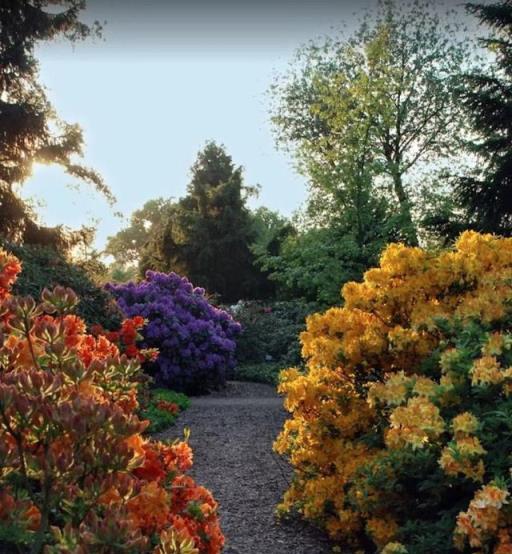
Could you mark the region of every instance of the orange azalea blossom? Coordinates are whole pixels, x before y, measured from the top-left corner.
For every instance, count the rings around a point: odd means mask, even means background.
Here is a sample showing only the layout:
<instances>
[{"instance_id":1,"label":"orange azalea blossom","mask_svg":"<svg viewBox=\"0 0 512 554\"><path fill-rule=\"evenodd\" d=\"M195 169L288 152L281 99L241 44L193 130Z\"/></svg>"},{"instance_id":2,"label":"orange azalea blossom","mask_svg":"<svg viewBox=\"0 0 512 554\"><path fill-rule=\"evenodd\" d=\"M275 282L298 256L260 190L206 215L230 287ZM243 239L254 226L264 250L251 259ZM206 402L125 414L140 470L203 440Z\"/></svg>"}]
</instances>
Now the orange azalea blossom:
<instances>
[{"instance_id":1,"label":"orange azalea blossom","mask_svg":"<svg viewBox=\"0 0 512 554\"><path fill-rule=\"evenodd\" d=\"M185 441L167 445L141 436L147 424L137 418L137 389L141 381L139 358L129 360L119 352L137 340L137 330L145 323L141 317L124 324L118 335L121 349L104 335L87 334L84 322L69 313L78 300L71 290L60 287L42 293L42 303L11 296L9 289L20 268L16 260L0 251L0 300L4 300L4 315L0 318L2 370L0 374L0 456L2 464L0 475L0 518L3 530L12 525L31 535L20 542L16 533L2 535L10 551L25 549L27 539L33 540L36 534L45 538L42 549L54 552L77 552L100 545L122 544L129 552L168 554L174 539L191 554L220 554L224 541L219 525L216 503L209 491L184 474L192 465L192 450ZM25 463L30 471L30 490L26 486ZM10 486L16 482L16 497ZM48 501L41 491L50 491Z\"/></svg>"},{"instance_id":2,"label":"orange azalea blossom","mask_svg":"<svg viewBox=\"0 0 512 554\"><path fill-rule=\"evenodd\" d=\"M140 329L148 322L141 316L136 316L129 319L124 320L121 327L118 331L107 331L100 325L96 325L90 330L95 337L103 336L109 341L117 345L120 351L125 354L130 358L136 359L142 362L148 360L155 360L159 352L155 349L139 349L136 342L143 337L139 334Z\"/></svg>"},{"instance_id":3,"label":"orange azalea blossom","mask_svg":"<svg viewBox=\"0 0 512 554\"><path fill-rule=\"evenodd\" d=\"M192 467L193 461L193 452L189 445L185 442L179 442L167 447L163 453L166 467L168 471L175 471L186 472Z\"/></svg>"},{"instance_id":4,"label":"orange azalea blossom","mask_svg":"<svg viewBox=\"0 0 512 554\"><path fill-rule=\"evenodd\" d=\"M145 456L145 451L144 447L147 442L140 434L133 435L125 440L127 446L132 449L135 455L141 457L141 458Z\"/></svg>"},{"instance_id":5,"label":"orange azalea blossom","mask_svg":"<svg viewBox=\"0 0 512 554\"><path fill-rule=\"evenodd\" d=\"M166 411L172 414L177 414L179 411L179 406L175 403L164 400L161 400L157 402L156 407L161 410Z\"/></svg>"},{"instance_id":6,"label":"orange azalea blossom","mask_svg":"<svg viewBox=\"0 0 512 554\"><path fill-rule=\"evenodd\" d=\"M15 281L18 275L21 271L21 264L17 258L8 254L2 250L0 253L0 300L2 300L9 295L10 288Z\"/></svg>"},{"instance_id":7,"label":"orange azalea blossom","mask_svg":"<svg viewBox=\"0 0 512 554\"><path fill-rule=\"evenodd\" d=\"M96 338L90 335L86 335L80 338L77 350L78 355L87 368L94 360L105 360L110 357L114 357L120 354L117 347L102 336Z\"/></svg>"},{"instance_id":8,"label":"orange azalea blossom","mask_svg":"<svg viewBox=\"0 0 512 554\"><path fill-rule=\"evenodd\" d=\"M511 531L508 529L500 529L498 532L498 544L495 549L493 554L512 554L512 542Z\"/></svg>"},{"instance_id":9,"label":"orange azalea blossom","mask_svg":"<svg viewBox=\"0 0 512 554\"><path fill-rule=\"evenodd\" d=\"M117 504L121 502L122 498L117 488L112 485L109 489L98 497L98 504L108 506L112 504Z\"/></svg>"},{"instance_id":10,"label":"orange azalea blossom","mask_svg":"<svg viewBox=\"0 0 512 554\"><path fill-rule=\"evenodd\" d=\"M122 408L125 413L129 414L134 412L138 406L137 394L136 390L132 390L127 393L121 398L118 399L118 405Z\"/></svg>"},{"instance_id":11,"label":"orange azalea blossom","mask_svg":"<svg viewBox=\"0 0 512 554\"><path fill-rule=\"evenodd\" d=\"M466 540L468 541L470 546L474 548L480 548L489 537L496 534L500 526L501 520L501 508L508 503L509 492L494 485L486 485L479 490L471 501L466 512L461 512L457 518L457 524L454 533L454 544L459 550L463 550Z\"/></svg>"},{"instance_id":12,"label":"orange azalea blossom","mask_svg":"<svg viewBox=\"0 0 512 554\"><path fill-rule=\"evenodd\" d=\"M67 315L63 318L62 322L64 329L66 345L68 348L72 348L78 346L80 342L82 337L85 333L86 329L85 323L81 319L74 315Z\"/></svg>"},{"instance_id":13,"label":"orange azalea blossom","mask_svg":"<svg viewBox=\"0 0 512 554\"><path fill-rule=\"evenodd\" d=\"M172 517L172 527L178 530L181 536L188 537L193 537L199 535L203 537L198 544L200 552L204 552L208 554L214 554L221 551L224 545L224 539L216 522L210 518L201 524L178 515Z\"/></svg>"},{"instance_id":14,"label":"orange azalea blossom","mask_svg":"<svg viewBox=\"0 0 512 554\"><path fill-rule=\"evenodd\" d=\"M25 513L25 516L27 523L28 530L35 531L39 528L41 521L41 513L39 509L34 505L32 503Z\"/></svg>"},{"instance_id":15,"label":"orange azalea blossom","mask_svg":"<svg viewBox=\"0 0 512 554\"><path fill-rule=\"evenodd\" d=\"M140 479L147 481L160 481L166 477L167 473L164 461L161 452L162 446L160 443L154 444L145 443L142 447L144 454L144 461L142 465L134 470L134 474Z\"/></svg>"},{"instance_id":16,"label":"orange azalea blossom","mask_svg":"<svg viewBox=\"0 0 512 554\"><path fill-rule=\"evenodd\" d=\"M171 512L169 495L164 488L160 487L157 482L154 481L142 486L141 491L127 502L128 513L134 518L136 525L146 533L150 534L154 532L160 533L169 523L168 519Z\"/></svg>"}]
</instances>

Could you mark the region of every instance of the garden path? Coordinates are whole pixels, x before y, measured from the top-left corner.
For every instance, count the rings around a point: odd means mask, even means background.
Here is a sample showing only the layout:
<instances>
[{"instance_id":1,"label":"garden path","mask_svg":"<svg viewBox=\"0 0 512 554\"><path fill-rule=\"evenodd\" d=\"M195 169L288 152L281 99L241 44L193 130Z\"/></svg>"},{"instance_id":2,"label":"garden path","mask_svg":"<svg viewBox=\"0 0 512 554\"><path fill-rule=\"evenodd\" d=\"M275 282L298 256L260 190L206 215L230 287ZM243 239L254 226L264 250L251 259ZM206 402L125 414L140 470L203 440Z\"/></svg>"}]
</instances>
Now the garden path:
<instances>
[{"instance_id":1,"label":"garden path","mask_svg":"<svg viewBox=\"0 0 512 554\"><path fill-rule=\"evenodd\" d=\"M176 426L161 434L161 438L172 438L186 426L191 430L190 443L194 452L194 467L192 473L199 483L209 488L220 504L221 525L226 538L225 554L320 554L332 552L328 542L315 530L298 520L279 523L274 516L274 508L281 498L291 478L291 468L272 451L272 444L286 417L281 400L272 386L254 383L229 382L225 390L211 395L193 398L190 407L179 419Z\"/></svg>"}]
</instances>

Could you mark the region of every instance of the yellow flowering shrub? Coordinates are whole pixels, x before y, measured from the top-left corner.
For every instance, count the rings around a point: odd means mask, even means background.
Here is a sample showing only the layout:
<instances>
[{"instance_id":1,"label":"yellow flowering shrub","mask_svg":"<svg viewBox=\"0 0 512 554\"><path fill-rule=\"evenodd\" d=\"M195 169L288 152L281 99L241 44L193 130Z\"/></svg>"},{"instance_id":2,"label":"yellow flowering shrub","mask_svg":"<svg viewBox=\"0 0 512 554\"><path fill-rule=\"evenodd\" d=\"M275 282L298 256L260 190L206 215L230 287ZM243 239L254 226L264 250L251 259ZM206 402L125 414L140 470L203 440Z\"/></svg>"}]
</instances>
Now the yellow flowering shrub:
<instances>
[{"instance_id":1,"label":"yellow flowering shrub","mask_svg":"<svg viewBox=\"0 0 512 554\"><path fill-rule=\"evenodd\" d=\"M508 531L512 518L508 510L512 445L512 240L466 231L451 250L436 253L392 243L382 254L379 267L367 271L361 283L347 283L342 290L344 305L309 317L301 339L307 370L288 369L281 374L280 390L290 416L275 444L276 451L289 457L296 473L280 507L280 511L298 510L304 517L323 526L335 540L362 545L371 540L379 552L419 554L453 552L507 552ZM496 489L507 491L491 522L478 507Z\"/></svg>"}]
</instances>

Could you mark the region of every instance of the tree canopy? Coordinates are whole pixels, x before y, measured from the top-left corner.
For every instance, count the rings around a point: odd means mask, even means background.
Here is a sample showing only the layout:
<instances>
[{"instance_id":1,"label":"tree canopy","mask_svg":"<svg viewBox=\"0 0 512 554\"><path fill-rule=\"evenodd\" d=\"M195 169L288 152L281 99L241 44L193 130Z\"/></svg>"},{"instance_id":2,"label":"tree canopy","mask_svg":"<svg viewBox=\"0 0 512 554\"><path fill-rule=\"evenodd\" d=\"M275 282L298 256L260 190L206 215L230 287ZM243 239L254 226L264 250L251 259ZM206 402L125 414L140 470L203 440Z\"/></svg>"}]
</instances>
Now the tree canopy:
<instances>
[{"instance_id":1,"label":"tree canopy","mask_svg":"<svg viewBox=\"0 0 512 554\"><path fill-rule=\"evenodd\" d=\"M334 219L350 205L357 212L367 207L361 201L362 196L385 197L391 207L401 218L400 224L404 241L417 245L419 232L413 215L419 182L414 175L426 164L445 162L455 154L464 120L460 104L455 101L454 92L468 58L468 52L464 38L458 38L458 24L445 24L431 0L400 3L389 0L381 0L376 14L368 15L357 32L348 39L338 36L326 39L323 43L311 43L299 51L293 69L284 77L280 77L273 87L274 100L273 119L279 143L293 152L303 173L308 177L312 191L312 211L323 218Z\"/></svg>"},{"instance_id":2,"label":"tree canopy","mask_svg":"<svg viewBox=\"0 0 512 554\"><path fill-rule=\"evenodd\" d=\"M34 215L16 193L15 186L23 183L31 174L34 162L59 165L71 176L91 184L112 202L114 198L100 175L95 171L81 164L79 160L83 153L84 139L80 126L61 120L48 99L44 88L39 81L39 66L34 51L38 43L61 38L72 41L81 40L99 32L99 24L87 25L78 19L85 7L84 0L40 0L33 2L26 0L5 0L0 3L0 191L3 200L0 206L0 219L9 221L9 225L2 225L1 231L8 239L20 241L38 241L55 242L62 237L62 230L56 229L46 233L34 223Z\"/></svg>"}]
</instances>

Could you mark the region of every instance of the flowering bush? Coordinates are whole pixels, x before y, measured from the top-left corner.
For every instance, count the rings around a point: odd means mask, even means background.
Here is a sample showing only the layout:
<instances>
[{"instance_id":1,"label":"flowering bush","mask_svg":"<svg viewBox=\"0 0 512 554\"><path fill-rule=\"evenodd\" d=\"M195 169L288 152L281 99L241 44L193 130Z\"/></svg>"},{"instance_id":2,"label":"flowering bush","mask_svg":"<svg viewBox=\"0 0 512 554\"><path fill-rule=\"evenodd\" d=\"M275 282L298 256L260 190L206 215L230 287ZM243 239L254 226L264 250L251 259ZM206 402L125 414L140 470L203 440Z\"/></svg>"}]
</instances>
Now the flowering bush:
<instances>
[{"instance_id":1,"label":"flowering bush","mask_svg":"<svg viewBox=\"0 0 512 554\"><path fill-rule=\"evenodd\" d=\"M142 331L143 338L142 345L147 348L157 347L159 351L158 359L149 366L158 384L169 386L176 390L195 393L223 385L225 381L226 371L235 366L235 340L241 328L228 313L213 306L208 302L203 289L193 287L188 280L173 273L167 274L148 271L143 282L115 285L111 284L107 287L115 296L121 309L127 317L141 316L147 320L148 324Z\"/></svg>"},{"instance_id":2,"label":"flowering bush","mask_svg":"<svg viewBox=\"0 0 512 554\"><path fill-rule=\"evenodd\" d=\"M105 337L87 334L83 321L70 313L78 300L72 290L58 287L52 291L44 290L40 304L29 297L12 297L8 291L21 268L15 257L0 253L0 550L52 554L65 553L88 554L95 553L218 554L224 544L216 513L216 504L210 493L185 474L192 464L192 452L186 441L167 444L144 439L141 434L147 424L136 417L139 362L119 353L119 349Z\"/></svg>"},{"instance_id":3,"label":"flowering bush","mask_svg":"<svg viewBox=\"0 0 512 554\"><path fill-rule=\"evenodd\" d=\"M289 456L295 470L295 481L285 496L281 510L297 509L307 518L323 525L334 538L354 543L371 540L379 552L408 554L447 553L454 551L512 553L512 510L510 506L512 431L512 240L465 232L452 250L436 254L392 244L382 254L380 266L367 272L362 283L349 283L343 288L344 306L311 316L301 340L308 366L306 374L292 368L282 373L280 389L286 395L285 406L292 413L276 443L276 450Z\"/></svg>"},{"instance_id":4,"label":"flowering bush","mask_svg":"<svg viewBox=\"0 0 512 554\"><path fill-rule=\"evenodd\" d=\"M140 362L156 360L158 353L158 349L154 348L150 349L139 348L139 344L143 337L140 333L141 329L148 323L141 316L137 316L130 319L126 319L122 322L119 330L113 331L105 330L101 325L97 324L91 327L91 334L97 337L102 336L106 337L108 341L116 345L121 353L126 355L129 358L135 359Z\"/></svg>"},{"instance_id":5,"label":"flowering bush","mask_svg":"<svg viewBox=\"0 0 512 554\"><path fill-rule=\"evenodd\" d=\"M142 372L137 379L139 383L138 392L138 398L139 406L138 415L149 422L145 432L151 434L170 427L176 420L180 411L187 408L190 402L186 395L167 389L160 389L148 388L152 378ZM103 336L116 345L121 353L140 362L147 362L156 361L158 354L158 349L144 349L139 346L143 338L140 332L147 322L139 315L122 322L120 329L116 331L105 330L101 325L94 325L91 329L91 333L96 337Z\"/></svg>"}]
</instances>

